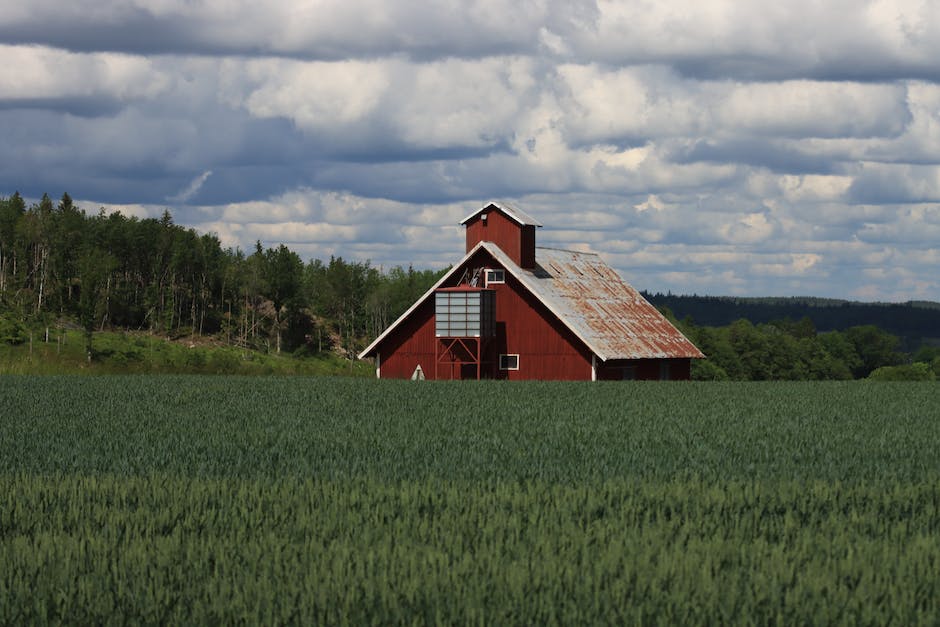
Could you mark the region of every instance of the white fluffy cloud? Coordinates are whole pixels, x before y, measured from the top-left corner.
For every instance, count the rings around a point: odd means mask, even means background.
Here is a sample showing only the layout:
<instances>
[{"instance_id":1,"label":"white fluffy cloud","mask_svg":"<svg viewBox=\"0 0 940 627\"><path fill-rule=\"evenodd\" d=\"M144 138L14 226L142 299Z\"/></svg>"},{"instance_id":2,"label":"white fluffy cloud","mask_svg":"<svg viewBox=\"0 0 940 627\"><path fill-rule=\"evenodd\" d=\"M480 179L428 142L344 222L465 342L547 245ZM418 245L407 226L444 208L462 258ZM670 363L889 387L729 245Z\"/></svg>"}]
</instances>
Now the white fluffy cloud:
<instances>
[{"instance_id":1,"label":"white fluffy cloud","mask_svg":"<svg viewBox=\"0 0 940 627\"><path fill-rule=\"evenodd\" d=\"M166 89L170 80L166 74L155 69L151 61L143 57L112 53L79 54L42 46L13 46L0 44L0 57L3 61L4 71L0 76L0 102L15 103L19 101L40 101L44 99L105 98L124 102L154 98Z\"/></svg>"}]
</instances>

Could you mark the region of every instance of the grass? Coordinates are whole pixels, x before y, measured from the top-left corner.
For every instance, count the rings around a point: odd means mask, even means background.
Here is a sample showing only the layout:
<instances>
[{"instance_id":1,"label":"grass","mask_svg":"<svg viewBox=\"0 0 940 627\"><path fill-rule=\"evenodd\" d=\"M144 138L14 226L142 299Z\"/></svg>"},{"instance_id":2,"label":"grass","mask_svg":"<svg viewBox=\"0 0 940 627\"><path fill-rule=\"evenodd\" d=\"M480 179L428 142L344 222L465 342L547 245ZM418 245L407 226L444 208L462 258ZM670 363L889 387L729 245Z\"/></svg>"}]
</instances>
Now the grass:
<instances>
[{"instance_id":1,"label":"grass","mask_svg":"<svg viewBox=\"0 0 940 627\"><path fill-rule=\"evenodd\" d=\"M82 333L75 330L52 330L46 342L44 333L33 333L33 340L14 345L0 342L0 374L41 375L72 374L224 374L251 375L321 375L372 376L371 364L344 359L330 352L309 356L297 356L287 353L282 355L218 344L203 338L185 338L175 341L146 333L114 332L96 332L93 341L93 359L89 362Z\"/></svg>"},{"instance_id":2,"label":"grass","mask_svg":"<svg viewBox=\"0 0 940 627\"><path fill-rule=\"evenodd\" d=\"M386 480L456 479L473 481L510 480L585 483L617 477L665 481L697 477L703 480L914 481L940 474L940 400L936 383L832 382L745 383L677 382L421 382L345 378L163 376L75 377L0 376L0 472L147 474L153 471L170 471L181 476L371 478Z\"/></svg>"},{"instance_id":3,"label":"grass","mask_svg":"<svg viewBox=\"0 0 940 627\"><path fill-rule=\"evenodd\" d=\"M241 624L866 624L930 625L940 613L940 400L935 383L479 382L379 381L344 377L72 376L0 376L0 609L0 624L80 623Z\"/></svg>"}]
</instances>

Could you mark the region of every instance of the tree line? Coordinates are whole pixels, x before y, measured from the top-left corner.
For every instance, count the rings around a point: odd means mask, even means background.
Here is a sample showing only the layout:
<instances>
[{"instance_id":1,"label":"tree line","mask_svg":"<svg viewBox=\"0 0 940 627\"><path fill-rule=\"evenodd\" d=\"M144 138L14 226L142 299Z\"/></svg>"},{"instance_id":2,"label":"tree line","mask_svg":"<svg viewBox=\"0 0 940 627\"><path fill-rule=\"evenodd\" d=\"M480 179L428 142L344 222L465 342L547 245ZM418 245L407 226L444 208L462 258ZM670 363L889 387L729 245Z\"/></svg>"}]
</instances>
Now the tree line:
<instances>
[{"instance_id":1,"label":"tree line","mask_svg":"<svg viewBox=\"0 0 940 627\"><path fill-rule=\"evenodd\" d=\"M108 328L146 331L171 337L186 335L211 335L235 345L264 350L314 352L337 348L350 355L380 332L427 290L444 272L399 267L383 270L365 262L347 262L340 257L306 262L284 245L265 248L259 241L251 252L223 246L218 237L175 224L168 210L158 219L129 217L117 212L89 214L75 205L66 192L56 204L48 195L28 206L19 193L0 199L0 340L14 341L24 333L24 327L70 322L81 324L91 356L92 333Z\"/></svg>"},{"instance_id":2,"label":"tree line","mask_svg":"<svg viewBox=\"0 0 940 627\"><path fill-rule=\"evenodd\" d=\"M785 319L799 320L807 316L819 332L838 330L843 331L851 327L873 325L899 337L902 349L911 352L916 351L923 342L940 341L940 302L912 301L904 303L864 303L833 299L810 297L743 297L680 295L644 292L643 296L657 307L667 307L680 319L690 316L697 324L714 327L726 326L739 319L746 319L757 325Z\"/></svg>"},{"instance_id":3,"label":"tree line","mask_svg":"<svg viewBox=\"0 0 940 627\"><path fill-rule=\"evenodd\" d=\"M709 380L843 380L869 378L887 380L934 380L940 377L940 347L924 344L912 354L901 352L899 338L875 325L858 325L839 331L818 332L809 316L796 321L788 318L755 324L744 318L722 327L697 326L689 316L679 322L666 307L664 312L708 358L693 363L693 378Z\"/></svg>"}]
</instances>

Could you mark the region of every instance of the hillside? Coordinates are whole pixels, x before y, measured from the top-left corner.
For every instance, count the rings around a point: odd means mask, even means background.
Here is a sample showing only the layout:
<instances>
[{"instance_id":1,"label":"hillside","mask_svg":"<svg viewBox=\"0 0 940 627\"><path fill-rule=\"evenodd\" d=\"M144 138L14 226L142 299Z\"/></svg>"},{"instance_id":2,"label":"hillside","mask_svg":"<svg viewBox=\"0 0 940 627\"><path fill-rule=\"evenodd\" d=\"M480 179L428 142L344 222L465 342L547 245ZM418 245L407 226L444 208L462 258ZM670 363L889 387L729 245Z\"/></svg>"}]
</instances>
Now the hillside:
<instances>
[{"instance_id":1,"label":"hillside","mask_svg":"<svg viewBox=\"0 0 940 627\"><path fill-rule=\"evenodd\" d=\"M368 262L347 262L338 257L305 260L284 245L266 249L259 241L250 252L224 247L217 236L177 225L167 210L160 219L127 217L119 213L85 213L66 193L56 205L48 195L29 207L18 193L0 200L0 344L18 346L49 331L82 330L85 363L107 357L95 341L100 332L143 333L148 337L200 343L207 339L246 354L331 354L350 358L392 321L436 280L441 271L415 271L412 267L375 268Z\"/></svg>"},{"instance_id":2,"label":"hillside","mask_svg":"<svg viewBox=\"0 0 940 627\"><path fill-rule=\"evenodd\" d=\"M220 338L194 336L172 339L140 331L108 331L95 333L92 359L88 358L84 334L78 329L53 326L46 333L45 329L23 329L23 340L16 343L0 340L0 374L34 375L39 374L224 374L236 375L373 376L372 364L343 358L336 350L311 353L303 350L281 354L227 344Z\"/></svg>"}]
</instances>

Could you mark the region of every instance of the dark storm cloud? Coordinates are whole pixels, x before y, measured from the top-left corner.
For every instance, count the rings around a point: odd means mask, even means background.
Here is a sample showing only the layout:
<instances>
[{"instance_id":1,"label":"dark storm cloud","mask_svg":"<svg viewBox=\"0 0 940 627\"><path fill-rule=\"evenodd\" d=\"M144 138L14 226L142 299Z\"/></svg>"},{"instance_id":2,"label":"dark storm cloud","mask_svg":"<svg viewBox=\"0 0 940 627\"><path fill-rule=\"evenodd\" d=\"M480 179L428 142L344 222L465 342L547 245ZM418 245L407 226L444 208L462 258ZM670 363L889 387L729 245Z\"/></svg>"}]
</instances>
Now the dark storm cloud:
<instances>
[{"instance_id":1,"label":"dark storm cloud","mask_svg":"<svg viewBox=\"0 0 940 627\"><path fill-rule=\"evenodd\" d=\"M124 104L113 98L97 96L83 97L79 96L66 99L58 97L47 97L0 99L0 111L44 111L81 117L102 117L111 116L119 112Z\"/></svg>"},{"instance_id":2,"label":"dark storm cloud","mask_svg":"<svg viewBox=\"0 0 940 627\"><path fill-rule=\"evenodd\" d=\"M482 3L354 2L218 2L212 7L207 3L154 3L150 6L97 0L80 0L65 8L57 2L34 0L30 10L0 18L0 41L17 44L38 44L79 52L109 51L144 55L275 56L309 60L337 60L404 55L419 61L448 57L476 57L534 52L539 47L539 28L543 26L568 30L573 20L583 21L583 14L592 12L588 3L568 2L549 9L515 2Z\"/></svg>"},{"instance_id":3,"label":"dark storm cloud","mask_svg":"<svg viewBox=\"0 0 940 627\"><path fill-rule=\"evenodd\" d=\"M662 59L656 61L668 63L683 77L705 80L776 81L807 79L822 81L875 83L888 82L904 79L921 80L935 82L940 80L940 66L931 62L908 62L900 59L874 54L868 49L861 54L849 54L843 57L824 59L813 58L782 62L778 55L761 56L744 54L740 55L711 57Z\"/></svg>"},{"instance_id":4,"label":"dark storm cloud","mask_svg":"<svg viewBox=\"0 0 940 627\"><path fill-rule=\"evenodd\" d=\"M199 43L198 25L182 16L157 17L140 7L127 5L114 8L115 12L106 20L59 12L40 13L34 16L26 16L20 21L0 20L0 41L11 44L43 45L75 52L119 52L144 55L155 54L203 54L216 50L215 46ZM235 48L217 52L236 52Z\"/></svg>"},{"instance_id":5,"label":"dark storm cloud","mask_svg":"<svg viewBox=\"0 0 940 627\"><path fill-rule=\"evenodd\" d=\"M420 62L449 57L478 58L489 56L548 54L558 59L579 63L599 62L612 66L659 64L673 67L680 75L693 79L758 81L806 78L817 80L876 82L904 79L937 81L940 68L935 62L936 45L922 27L936 17L936 11L922 6L920 14L879 14L876 3L840 2L792 2L788 12L768 12L758 4L685 2L665 3L609 3L600 8L593 2L509 2L441 3L348 1L247 3L235 0L212 3L142 3L81 0L65 5L55 0L18 1L0 20L0 41L12 44L43 45L78 52L118 52L140 55L277 56L308 60L370 59L401 55Z\"/></svg>"}]
</instances>

